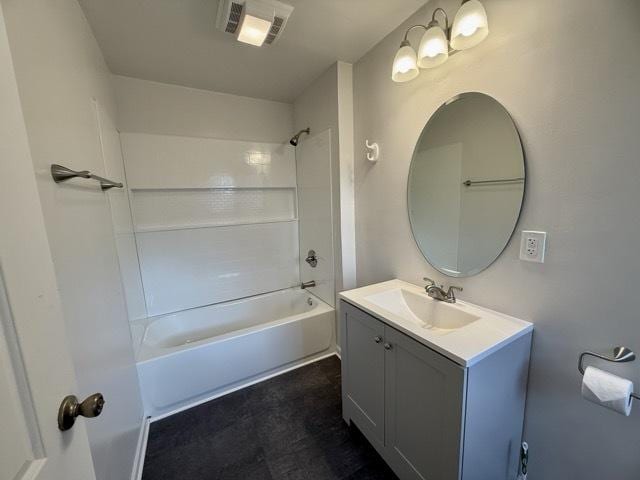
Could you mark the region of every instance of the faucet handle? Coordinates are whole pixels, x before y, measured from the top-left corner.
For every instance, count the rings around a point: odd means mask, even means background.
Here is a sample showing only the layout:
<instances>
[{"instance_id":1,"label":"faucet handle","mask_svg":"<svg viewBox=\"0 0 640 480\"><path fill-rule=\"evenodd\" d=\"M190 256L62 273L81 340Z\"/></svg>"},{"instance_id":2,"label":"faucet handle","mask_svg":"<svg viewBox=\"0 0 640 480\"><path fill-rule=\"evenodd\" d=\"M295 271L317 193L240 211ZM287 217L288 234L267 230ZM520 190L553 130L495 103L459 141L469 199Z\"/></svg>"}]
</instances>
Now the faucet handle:
<instances>
[{"instance_id":1,"label":"faucet handle","mask_svg":"<svg viewBox=\"0 0 640 480\"><path fill-rule=\"evenodd\" d=\"M437 283L433 280L427 277L423 277L423 280L429 283L428 287L429 286L435 286L436 284Z\"/></svg>"},{"instance_id":2,"label":"faucet handle","mask_svg":"<svg viewBox=\"0 0 640 480\"><path fill-rule=\"evenodd\" d=\"M456 290L462 293L463 289L462 287L454 286L449 286L449 287L446 294L447 301L450 303L455 303L456 299L454 291Z\"/></svg>"}]
</instances>

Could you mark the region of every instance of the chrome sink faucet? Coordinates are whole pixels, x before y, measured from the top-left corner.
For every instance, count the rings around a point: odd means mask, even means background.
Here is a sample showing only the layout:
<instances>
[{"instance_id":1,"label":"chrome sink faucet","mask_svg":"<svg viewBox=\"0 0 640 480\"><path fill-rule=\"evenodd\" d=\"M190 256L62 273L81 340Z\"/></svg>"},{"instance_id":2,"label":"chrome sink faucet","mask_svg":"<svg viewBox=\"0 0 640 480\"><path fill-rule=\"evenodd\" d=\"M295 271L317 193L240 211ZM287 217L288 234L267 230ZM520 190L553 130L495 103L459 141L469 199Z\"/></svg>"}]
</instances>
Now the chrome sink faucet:
<instances>
[{"instance_id":1,"label":"chrome sink faucet","mask_svg":"<svg viewBox=\"0 0 640 480\"><path fill-rule=\"evenodd\" d=\"M427 281L428 285L425 286L425 290L427 295L435 300L442 301L449 303L456 303L455 290L459 291L463 291L463 287L454 286L450 286L446 292L444 290L444 285L436 285L435 281L424 276L423 280Z\"/></svg>"}]
</instances>

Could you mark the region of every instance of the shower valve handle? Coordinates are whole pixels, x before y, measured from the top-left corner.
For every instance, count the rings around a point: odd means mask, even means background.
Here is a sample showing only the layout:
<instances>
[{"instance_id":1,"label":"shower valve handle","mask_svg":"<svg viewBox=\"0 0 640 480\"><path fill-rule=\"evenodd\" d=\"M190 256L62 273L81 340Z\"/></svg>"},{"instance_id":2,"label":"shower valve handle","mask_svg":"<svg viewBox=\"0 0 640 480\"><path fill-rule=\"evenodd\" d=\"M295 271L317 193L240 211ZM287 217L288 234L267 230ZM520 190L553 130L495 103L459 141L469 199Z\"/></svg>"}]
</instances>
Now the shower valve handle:
<instances>
[{"instance_id":1,"label":"shower valve handle","mask_svg":"<svg viewBox=\"0 0 640 480\"><path fill-rule=\"evenodd\" d=\"M309 250L306 259L305 257L305 262L306 262L312 267L310 268L314 268L317 266L318 260L316 256L316 252L313 249Z\"/></svg>"}]
</instances>

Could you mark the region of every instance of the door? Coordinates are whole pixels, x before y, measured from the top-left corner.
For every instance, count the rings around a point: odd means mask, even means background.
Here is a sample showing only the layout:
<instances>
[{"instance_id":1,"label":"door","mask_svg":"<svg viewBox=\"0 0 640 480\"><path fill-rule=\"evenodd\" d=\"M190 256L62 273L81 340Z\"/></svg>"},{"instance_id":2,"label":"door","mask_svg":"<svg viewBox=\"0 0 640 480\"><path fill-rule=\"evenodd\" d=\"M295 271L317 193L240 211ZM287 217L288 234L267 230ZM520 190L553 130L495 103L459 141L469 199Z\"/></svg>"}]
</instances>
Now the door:
<instances>
[{"instance_id":1,"label":"door","mask_svg":"<svg viewBox=\"0 0 640 480\"><path fill-rule=\"evenodd\" d=\"M65 329L35 178L8 44L1 4L0 6L0 123L0 480L36 479L41 480L90 480L95 478L86 432L82 421L78 421L73 429L63 433L57 427L58 408L65 395L75 393L75 378L66 341Z\"/></svg>"},{"instance_id":2,"label":"door","mask_svg":"<svg viewBox=\"0 0 640 480\"><path fill-rule=\"evenodd\" d=\"M385 327L386 371L385 401L386 405L386 439L387 459L402 479L457 480L460 474L460 454L462 435L465 369L405 335L389 327Z\"/></svg>"},{"instance_id":3,"label":"door","mask_svg":"<svg viewBox=\"0 0 640 480\"><path fill-rule=\"evenodd\" d=\"M346 389L345 394L349 410L349 416L371 441L377 441L381 446L384 440L384 376L385 372L384 324L347 303L341 302L346 328L346 363L345 381Z\"/></svg>"}]
</instances>

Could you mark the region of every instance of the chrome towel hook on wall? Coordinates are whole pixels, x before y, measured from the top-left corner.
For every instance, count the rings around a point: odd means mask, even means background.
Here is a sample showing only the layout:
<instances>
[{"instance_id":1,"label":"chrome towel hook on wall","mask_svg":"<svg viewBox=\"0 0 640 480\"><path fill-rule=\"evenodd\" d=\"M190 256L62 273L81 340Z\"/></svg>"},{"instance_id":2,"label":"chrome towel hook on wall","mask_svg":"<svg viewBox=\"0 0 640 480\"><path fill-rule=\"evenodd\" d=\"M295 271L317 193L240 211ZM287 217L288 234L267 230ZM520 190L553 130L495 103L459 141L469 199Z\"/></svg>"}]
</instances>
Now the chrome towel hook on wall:
<instances>
[{"instance_id":1,"label":"chrome towel hook on wall","mask_svg":"<svg viewBox=\"0 0 640 480\"><path fill-rule=\"evenodd\" d=\"M114 188L123 188L123 184L95 175L88 171L75 171L61 165L55 164L51 164L51 174L53 179L57 184L73 178L80 178L91 179L99 181L102 190L105 191Z\"/></svg>"},{"instance_id":2,"label":"chrome towel hook on wall","mask_svg":"<svg viewBox=\"0 0 640 480\"><path fill-rule=\"evenodd\" d=\"M636 357L635 353L627 347L622 346L618 346L613 349L613 357L609 357L589 351L582 352L579 357L578 368L581 375L584 375L585 371L584 366L584 356L592 356L607 361L615 363L624 363L634 361ZM635 393L631 393L631 396L636 399L640 400L640 395Z\"/></svg>"}]
</instances>

